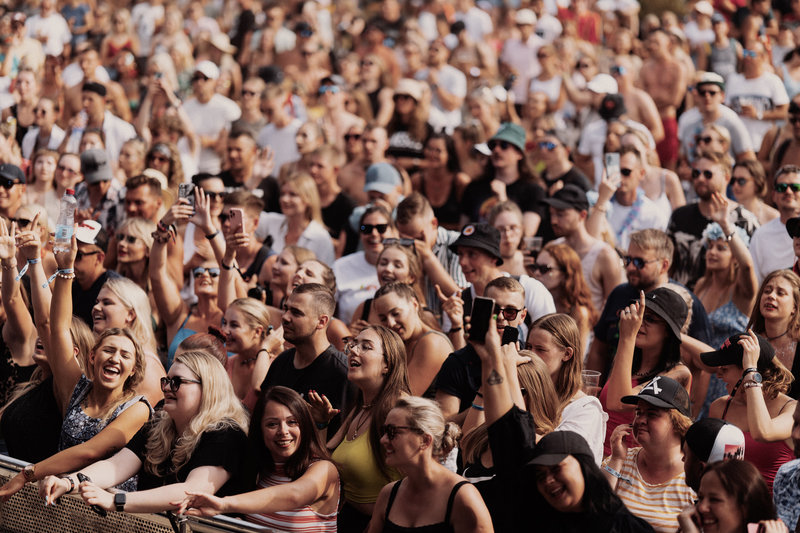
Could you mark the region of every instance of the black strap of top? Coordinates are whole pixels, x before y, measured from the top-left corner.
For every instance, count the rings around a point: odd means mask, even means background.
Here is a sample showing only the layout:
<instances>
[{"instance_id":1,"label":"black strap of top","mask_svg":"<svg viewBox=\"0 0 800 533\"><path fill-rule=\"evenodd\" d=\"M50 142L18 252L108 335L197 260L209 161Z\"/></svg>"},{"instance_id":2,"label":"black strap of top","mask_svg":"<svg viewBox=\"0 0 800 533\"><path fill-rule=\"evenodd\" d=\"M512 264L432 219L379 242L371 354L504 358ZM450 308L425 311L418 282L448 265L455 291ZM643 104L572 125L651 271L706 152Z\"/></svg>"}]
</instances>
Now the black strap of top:
<instances>
[{"instance_id":1,"label":"black strap of top","mask_svg":"<svg viewBox=\"0 0 800 533\"><path fill-rule=\"evenodd\" d=\"M390 494L385 513L384 522L388 522L389 513L394 501L400 485L403 479L397 481L393 487Z\"/></svg>"},{"instance_id":2,"label":"black strap of top","mask_svg":"<svg viewBox=\"0 0 800 533\"><path fill-rule=\"evenodd\" d=\"M451 491L448 501L444 523L449 525L452 508L456 494L461 486L462 486L470 482L464 480L456 484Z\"/></svg>"},{"instance_id":3,"label":"black strap of top","mask_svg":"<svg viewBox=\"0 0 800 533\"><path fill-rule=\"evenodd\" d=\"M373 303L373 298L369 298L364 301L362 312L360 319L364 321L368 321L371 309L372 301Z\"/></svg>"},{"instance_id":4,"label":"black strap of top","mask_svg":"<svg viewBox=\"0 0 800 533\"><path fill-rule=\"evenodd\" d=\"M787 394L794 399L800 399L800 342L797 342L792 368L790 370L795 379L794 379Z\"/></svg>"}]
</instances>

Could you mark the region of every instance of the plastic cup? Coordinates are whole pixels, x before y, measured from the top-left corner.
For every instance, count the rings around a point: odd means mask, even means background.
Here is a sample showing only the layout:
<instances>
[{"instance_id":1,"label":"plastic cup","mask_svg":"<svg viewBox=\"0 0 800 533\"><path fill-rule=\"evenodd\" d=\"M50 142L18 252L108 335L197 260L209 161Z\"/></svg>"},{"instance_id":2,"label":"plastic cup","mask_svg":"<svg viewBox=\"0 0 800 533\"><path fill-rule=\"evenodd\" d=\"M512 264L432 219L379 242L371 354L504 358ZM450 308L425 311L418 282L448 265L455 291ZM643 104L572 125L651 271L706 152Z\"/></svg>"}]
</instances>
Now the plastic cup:
<instances>
[{"instance_id":1,"label":"plastic cup","mask_svg":"<svg viewBox=\"0 0 800 533\"><path fill-rule=\"evenodd\" d=\"M585 394L592 396L599 396L601 388L599 385L601 372L592 370L582 370L582 380L583 384L582 389Z\"/></svg>"}]
</instances>

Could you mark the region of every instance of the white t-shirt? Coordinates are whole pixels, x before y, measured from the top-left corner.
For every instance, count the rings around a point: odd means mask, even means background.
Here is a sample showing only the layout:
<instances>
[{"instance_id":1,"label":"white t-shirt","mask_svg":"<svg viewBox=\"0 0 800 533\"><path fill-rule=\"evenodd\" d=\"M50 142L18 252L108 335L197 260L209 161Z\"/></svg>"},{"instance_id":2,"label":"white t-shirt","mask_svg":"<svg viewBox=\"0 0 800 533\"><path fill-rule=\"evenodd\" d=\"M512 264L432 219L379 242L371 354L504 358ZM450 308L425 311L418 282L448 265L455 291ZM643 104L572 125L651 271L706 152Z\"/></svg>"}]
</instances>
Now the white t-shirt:
<instances>
[{"instance_id":1,"label":"white t-shirt","mask_svg":"<svg viewBox=\"0 0 800 533\"><path fill-rule=\"evenodd\" d=\"M358 305L369 298L373 297L375 292L380 286L377 277L376 267L367 262L363 250L340 258L334 262L332 268L336 278L338 293L337 317L349 324Z\"/></svg>"},{"instance_id":2,"label":"white t-shirt","mask_svg":"<svg viewBox=\"0 0 800 533\"><path fill-rule=\"evenodd\" d=\"M789 98L782 80L776 75L768 71L756 78L748 79L742 74L738 73L732 74L726 85L727 89L726 96L726 104L733 109L736 113L741 114L741 105L746 104L754 106L757 112L765 112L789 103ZM760 120L751 118L741 117L741 118L750 134L755 147L760 147L764 136L772 125L772 121Z\"/></svg>"},{"instance_id":3,"label":"white t-shirt","mask_svg":"<svg viewBox=\"0 0 800 533\"><path fill-rule=\"evenodd\" d=\"M303 122L298 119L292 119L288 125L280 129L271 123L266 124L259 132L256 141L260 149L269 146L273 151L275 160L274 173L276 174L283 164L300 160L300 154L297 148L296 139L296 134Z\"/></svg>"},{"instance_id":4,"label":"white t-shirt","mask_svg":"<svg viewBox=\"0 0 800 533\"><path fill-rule=\"evenodd\" d=\"M637 195L642 202L638 212L629 223L625 224L636 203L630 206L623 206L612 199L608 206L607 217L609 224L614 232L617 246L624 250L628 249L630 234L635 231L652 228L666 231L672 210L665 212L652 200L647 197L640 188Z\"/></svg>"},{"instance_id":5,"label":"white t-shirt","mask_svg":"<svg viewBox=\"0 0 800 533\"><path fill-rule=\"evenodd\" d=\"M71 40L72 36L67 22L59 13L55 12L45 17L39 15L35 15L28 19L26 23L27 35L32 38L37 39L46 36L46 40L43 44L43 52L48 55L60 56L63 52L64 45L68 44Z\"/></svg>"},{"instance_id":6,"label":"white t-shirt","mask_svg":"<svg viewBox=\"0 0 800 533\"><path fill-rule=\"evenodd\" d=\"M462 121L461 106L449 111L445 109L436 91L431 87L433 96L429 113L428 123L432 126L435 131L444 129L450 134ZM444 65L439 71L438 85L445 91L456 97L465 98L467 90L467 80L464 74L456 68L449 65ZM425 69L416 75L416 79L423 81L427 81L429 74L429 70Z\"/></svg>"},{"instance_id":7,"label":"white t-shirt","mask_svg":"<svg viewBox=\"0 0 800 533\"><path fill-rule=\"evenodd\" d=\"M66 66L62 73L62 79L68 89L80 83L84 80L84 74L77 61ZM110 76L103 66L98 65L95 70L94 79L96 81L104 84L110 81Z\"/></svg>"},{"instance_id":8,"label":"white t-shirt","mask_svg":"<svg viewBox=\"0 0 800 533\"><path fill-rule=\"evenodd\" d=\"M756 273L759 283L770 273L776 270L792 268L795 258L792 239L789 235L784 224L778 217L757 228L751 238L749 248L754 264Z\"/></svg>"},{"instance_id":9,"label":"white t-shirt","mask_svg":"<svg viewBox=\"0 0 800 533\"><path fill-rule=\"evenodd\" d=\"M117 161L122 146L126 141L136 137L136 131L133 125L121 119L109 111L105 111L102 129L105 137L106 151L110 161ZM83 134L84 129L71 129L66 152L79 153L79 147L81 138Z\"/></svg>"},{"instance_id":10,"label":"white t-shirt","mask_svg":"<svg viewBox=\"0 0 800 533\"><path fill-rule=\"evenodd\" d=\"M533 33L525 43L515 38L506 41L501 54L500 60L514 69L517 77L511 88L515 98L515 103L522 104L527 101L527 93L531 80L540 74L541 67L536 56L537 50L546 42L540 37Z\"/></svg>"},{"instance_id":11,"label":"white t-shirt","mask_svg":"<svg viewBox=\"0 0 800 533\"><path fill-rule=\"evenodd\" d=\"M557 426L556 431L573 431L583 436L586 440L594 455L596 463L600 465L603 458L603 447L607 426L608 414L604 411L598 398L593 396L584 396L568 403L563 409L561 415L561 423Z\"/></svg>"},{"instance_id":12,"label":"white t-shirt","mask_svg":"<svg viewBox=\"0 0 800 533\"><path fill-rule=\"evenodd\" d=\"M705 44L712 43L715 39L715 35L713 29L710 27L706 29L700 29L695 20L691 20L684 26L684 32L687 39L692 47L696 47Z\"/></svg>"},{"instance_id":13,"label":"white t-shirt","mask_svg":"<svg viewBox=\"0 0 800 533\"><path fill-rule=\"evenodd\" d=\"M731 135L731 143L730 152L732 157L745 152L754 150L750 134L739 115L727 106L720 105L719 110L720 117L713 123L726 127ZM683 113L678 121L678 139L680 140L682 153L686 154L690 161L694 160L696 145L695 137L701 133L704 128L703 118L698 109L695 107Z\"/></svg>"},{"instance_id":14,"label":"white t-shirt","mask_svg":"<svg viewBox=\"0 0 800 533\"><path fill-rule=\"evenodd\" d=\"M131 11L131 20L140 42L140 55L145 56L149 55L151 51L151 41L156 29L156 22L164 17L164 5L152 5L148 2L142 2L135 5Z\"/></svg>"},{"instance_id":15,"label":"white t-shirt","mask_svg":"<svg viewBox=\"0 0 800 533\"><path fill-rule=\"evenodd\" d=\"M195 97L186 101L183 106L191 122L195 132L199 136L212 137L217 138L223 129L229 129L232 122L241 117L241 110L235 102L219 94L215 94L207 103L202 104ZM198 171L216 174L221 171L221 156L212 148L201 148L199 156Z\"/></svg>"},{"instance_id":16,"label":"white t-shirt","mask_svg":"<svg viewBox=\"0 0 800 533\"><path fill-rule=\"evenodd\" d=\"M314 252L318 260L326 264L332 264L335 259L335 253L330 235L322 225L315 221L311 221L301 235L296 245L308 249ZM279 254L285 246L285 239L288 227L285 223L286 218L282 213L262 212L259 218L259 223L256 232L257 238L268 235L272 236L272 249Z\"/></svg>"},{"instance_id":17,"label":"white t-shirt","mask_svg":"<svg viewBox=\"0 0 800 533\"><path fill-rule=\"evenodd\" d=\"M529 88L529 93L538 92L542 92L546 94L549 102L555 104L558 100L561 93L562 80L562 76L556 76L549 80L543 81L535 78L531 80Z\"/></svg>"},{"instance_id":18,"label":"white t-shirt","mask_svg":"<svg viewBox=\"0 0 800 533\"><path fill-rule=\"evenodd\" d=\"M583 130L577 149L578 153L585 155L591 155L594 167L594 184L598 186L601 180L604 166L603 155L607 131L607 124L605 120L601 119L590 122ZM648 144L650 148L655 148L655 143L651 133L646 126L633 120L627 119L622 122L628 127L636 129L646 135L648 139Z\"/></svg>"},{"instance_id":19,"label":"white t-shirt","mask_svg":"<svg viewBox=\"0 0 800 533\"><path fill-rule=\"evenodd\" d=\"M473 6L464 13L458 11L455 15L456 20L464 22L466 31L474 42L484 42L487 36L493 32L493 24L490 14L475 6Z\"/></svg>"}]
</instances>

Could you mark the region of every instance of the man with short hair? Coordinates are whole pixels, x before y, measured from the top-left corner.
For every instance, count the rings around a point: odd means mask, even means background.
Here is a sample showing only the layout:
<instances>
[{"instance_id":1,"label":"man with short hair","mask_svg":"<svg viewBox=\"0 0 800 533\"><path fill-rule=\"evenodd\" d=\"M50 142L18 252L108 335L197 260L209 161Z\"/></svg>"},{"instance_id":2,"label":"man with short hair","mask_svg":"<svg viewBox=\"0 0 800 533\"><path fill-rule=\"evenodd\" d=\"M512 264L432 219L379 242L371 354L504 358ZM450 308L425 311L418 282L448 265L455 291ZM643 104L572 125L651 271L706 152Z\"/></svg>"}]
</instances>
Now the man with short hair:
<instances>
[{"instance_id":1,"label":"man with short hair","mask_svg":"<svg viewBox=\"0 0 800 533\"><path fill-rule=\"evenodd\" d=\"M124 88L118 83L112 80L103 66L100 57L99 49L89 40L79 44L76 51L77 61L67 66L62 73L62 78L65 84L63 119L67 121L74 119L76 114L82 109L82 94L83 84L87 82L95 82L103 85L107 93L106 100L110 112L124 121L129 123L134 119ZM70 68L74 72L69 72Z\"/></svg>"},{"instance_id":2,"label":"man with short hair","mask_svg":"<svg viewBox=\"0 0 800 533\"><path fill-rule=\"evenodd\" d=\"M94 220L85 220L79 224L75 234L78 249L74 264L75 282L72 286L72 296L73 314L82 319L91 328L93 323L92 310L101 289L108 279L120 277L115 271L105 269L104 262L108 245L108 235L100 223Z\"/></svg>"},{"instance_id":3,"label":"man with short hair","mask_svg":"<svg viewBox=\"0 0 800 533\"><path fill-rule=\"evenodd\" d=\"M256 139L259 149L270 149L274 156L274 166L273 175L277 175L283 165L287 163L298 161L300 157L295 138L298 131L303 122L297 118L290 116L286 108L286 104L289 92L283 85L271 84L264 89L262 96L262 107L268 123L258 132Z\"/></svg>"},{"instance_id":4,"label":"man with short hair","mask_svg":"<svg viewBox=\"0 0 800 533\"><path fill-rule=\"evenodd\" d=\"M417 73L414 77L418 80L427 82L432 96L429 112L428 123L436 131L443 130L450 134L461 122L461 109L467 90L467 80L465 75L458 69L448 64L450 52L443 39L435 39L428 49L428 68Z\"/></svg>"},{"instance_id":5,"label":"man with short hair","mask_svg":"<svg viewBox=\"0 0 800 533\"><path fill-rule=\"evenodd\" d=\"M219 173L218 177L222 180L228 193L241 189L249 191L263 199L266 211L273 212L279 212L279 189L277 180L271 176L257 175L256 161L259 156L256 142L247 130L232 131L225 142L225 170Z\"/></svg>"},{"instance_id":6,"label":"man with short hair","mask_svg":"<svg viewBox=\"0 0 800 533\"><path fill-rule=\"evenodd\" d=\"M387 162L386 155L389 145L389 139L386 129L376 124L366 125L361 136L363 147L362 157L349 163L343 167L338 176L338 182L344 192L350 196L360 205L366 204L368 199L364 189L366 169L374 163Z\"/></svg>"},{"instance_id":7,"label":"man with short hair","mask_svg":"<svg viewBox=\"0 0 800 533\"><path fill-rule=\"evenodd\" d=\"M56 102L50 98L42 97L39 100L34 109L34 127L29 128L27 132L23 138L20 146L23 158L30 159L35 152L40 149L47 149L57 151L64 139L66 134L56 123L60 111Z\"/></svg>"},{"instance_id":8,"label":"man with short hair","mask_svg":"<svg viewBox=\"0 0 800 533\"><path fill-rule=\"evenodd\" d=\"M124 206L125 190L113 177L113 173L105 151L98 149L89 149L79 156L72 154L65 154L59 162L59 166L64 166L70 172L75 171L74 158L79 158L78 171L83 177L83 182L78 184L76 191L78 218L90 219L98 221L108 235L113 235L116 231L117 226L123 221L125 214Z\"/></svg>"},{"instance_id":9,"label":"man with short hair","mask_svg":"<svg viewBox=\"0 0 800 533\"><path fill-rule=\"evenodd\" d=\"M308 156L309 172L317 187L319 193L322 216L322 221L327 228L334 242L337 257L355 250L358 240L357 234L353 231L348 231L348 219L355 207L355 201L343 192L337 181L337 177L344 160L343 154L332 145L324 145L317 148Z\"/></svg>"},{"instance_id":10,"label":"man with short hair","mask_svg":"<svg viewBox=\"0 0 800 533\"><path fill-rule=\"evenodd\" d=\"M0 163L0 216L8 219L14 217L22 203L26 188L26 182L25 175L19 167L10 163Z\"/></svg>"},{"instance_id":11,"label":"man with short hair","mask_svg":"<svg viewBox=\"0 0 800 533\"><path fill-rule=\"evenodd\" d=\"M684 458L685 483L696 492L698 492L703 471L708 464L732 459L743 460L745 451L745 438L743 432L733 424L717 418L703 418L693 423L686 432L682 446Z\"/></svg>"},{"instance_id":12,"label":"man with short hair","mask_svg":"<svg viewBox=\"0 0 800 533\"><path fill-rule=\"evenodd\" d=\"M540 74L541 67L536 56L538 49L545 44L545 40L534 32L537 21L537 15L530 9L520 9L516 12L514 21L520 36L506 39L499 57L501 71L507 80L511 82L510 90L514 95L514 100L519 112L526 101L528 96L530 81Z\"/></svg>"},{"instance_id":13,"label":"man with short hair","mask_svg":"<svg viewBox=\"0 0 800 533\"><path fill-rule=\"evenodd\" d=\"M44 53L48 55L69 57L70 43L72 36L68 23L56 9L56 0L42 0L39 13L28 18L26 22L27 31L29 36L38 40L42 43Z\"/></svg>"},{"instance_id":14,"label":"man with short hair","mask_svg":"<svg viewBox=\"0 0 800 533\"><path fill-rule=\"evenodd\" d=\"M762 161L766 171L775 174L779 169L785 165L800 165L800 98L797 94L789 104L788 113L788 120L791 137L785 138L767 155L772 160ZM773 142L777 142L776 138Z\"/></svg>"},{"instance_id":15,"label":"man with short hair","mask_svg":"<svg viewBox=\"0 0 800 533\"><path fill-rule=\"evenodd\" d=\"M783 464L776 474L773 486L773 497L778 515L784 522L790 531L796 531L800 523L800 484L800 402L798 402L794 410L792 431L791 436L794 446L794 454L796 459Z\"/></svg>"},{"instance_id":16,"label":"man with short hair","mask_svg":"<svg viewBox=\"0 0 800 533\"><path fill-rule=\"evenodd\" d=\"M161 215L163 207L162 184L158 179L144 175L139 175L128 180L124 198L125 214L127 218L139 217L157 223Z\"/></svg>"},{"instance_id":17,"label":"man with short hair","mask_svg":"<svg viewBox=\"0 0 800 533\"><path fill-rule=\"evenodd\" d=\"M320 82L318 93L320 103L324 106L324 114L320 121L324 131L331 142L340 149L344 150L344 135L354 125L364 125L365 121L360 117L349 112L345 106L345 81L338 75L324 77Z\"/></svg>"},{"instance_id":18,"label":"man with short hair","mask_svg":"<svg viewBox=\"0 0 800 533\"><path fill-rule=\"evenodd\" d=\"M550 221L554 234L561 238L552 242L563 242L569 245L581 258L584 275L592 295L592 300L596 309L602 309L604 303L612 290L624 280L622 265L615 250L605 242L590 235L585 224L589 207L586 193L576 185L568 184L543 202L549 206Z\"/></svg>"},{"instance_id":19,"label":"man with short hair","mask_svg":"<svg viewBox=\"0 0 800 533\"><path fill-rule=\"evenodd\" d=\"M772 195L772 199L780 214L778 218L773 219L754 231L749 246L759 284L769 273L775 270L791 268L794 263L795 256L792 245L792 238L787 231L789 219L800 216L800 166L786 165L779 169L775 177Z\"/></svg>"},{"instance_id":20,"label":"man with short hair","mask_svg":"<svg viewBox=\"0 0 800 533\"><path fill-rule=\"evenodd\" d=\"M225 269L236 267L242 272L242 276L234 276L237 284L241 290L240 295L246 291L243 281L249 283L259 279L268 272L269 268L268 258L274 254L269 245L262 242L255 238L255 233L258 226L260 213L263 209L263 201L252 193L244 190L238 190L226 195L221 216L223 235L227 238L236 233L243 233L250 236L249 243L246 247L233 248L226 247L223 262L219 265ZM231 222L231 211L234 207L242 210L242 227L232 227ZM232 258L235 252L235 260Z\"/></svg>"},{"instance_id":21,"label":"man with short hair","mask_svg":"<svg viewBox=\"0 0 800 533\"><path fill-rule=\"evenodd\" d=\"M280 385L291 388L307 399L309 392L313 391L329 400L334 409L342 410L348 397L353 398L353 389L347 379L347 357L330 344L327 335L327 330L333 315L336 303L330 291L320 283L299 284L287 298L282 316L283 338L294 346L274 358L261 387L261 394L265 394L271 387ZM335 425L328 427L328 435L334 435L341 421L341 417L337 417Z\"/></svg>"},{"instance_id":22,"label":"man with short hair","mask_svg":"<svg viewBox=\"0 0 800 533\"><path fill-rule=\"evenodd\" d=\"M244 81L241 92L241 100L240 105L242 113L240 118L232 122L231 131L234 132L240 130L246 131L256 138L260 130L267 124L267 120L261 109L261 100L262 94L266 87L265 83L259 76L252 76Z\"/></svg>"},{"instance_id":23,"label":"man with short hair","mask_svg":"<svg viewBox=\"0 0 800 533\"><path fill-rule=\"evenodd\" d=\"M638 76L631 59L626 56L617 56L614 60L614 64L610 69L610 74L617 82L619 94L622 96L629 118L644 125L651 133L655 142L660 142L664 137L664 131L658 109L652 97L645 91L635 86L634 82Z\"/></svg>"},{"instance_id":24,"label":"man with short hair","mask_svg":"<svg viewBox=\"0 0 800 533\"><path fill-rule=\"evenodd\" d=\"M678 137L681 142L681 155L692 163L696 157L697 137L707 125L716 124L724 127L729 131L731 138L730 154L738 161L755 158L755 152L751 137L744 123L737 113L730 108L724 105L726 85L724 79L719 74L712 72L707 72L702 74L696 84L694 93L696 106L684 112L678 122Z\"/></svg>"},{"instance_id":25,"label":"man with short hair","mask_svg":"<svg viewBox=\"0 0 800 533\"><path fill-rule=\"evenodd\" d=\"M727 154L703 151L693 163L692 176L694 188L699 200L695 203L688 204L673 211L668 227L667 232L675 243L675 258L670 271L670 278L691 289L705 271L704 247L701 233L713 221L712 214L717 209L727 209L729 220L734 224L743 228L750 237L759 225L754 215L732 200L722 202L725 191L730 179L730 165Z\"/></svg>"}]
</instances>

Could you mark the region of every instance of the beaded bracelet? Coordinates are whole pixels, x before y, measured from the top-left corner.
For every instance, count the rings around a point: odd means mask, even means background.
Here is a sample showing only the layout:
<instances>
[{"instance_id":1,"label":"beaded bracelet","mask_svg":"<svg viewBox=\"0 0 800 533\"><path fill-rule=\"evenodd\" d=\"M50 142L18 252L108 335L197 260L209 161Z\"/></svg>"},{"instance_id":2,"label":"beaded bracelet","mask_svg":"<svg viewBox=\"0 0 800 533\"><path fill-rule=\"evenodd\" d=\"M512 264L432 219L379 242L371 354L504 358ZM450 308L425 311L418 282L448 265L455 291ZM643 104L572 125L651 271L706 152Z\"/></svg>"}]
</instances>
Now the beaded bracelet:
<instances>
[{"instance_id":1,"label":"beaded bracelet","mask_svg":"<svg viewBox=\"0 0 800 533\"><path fill-rule=\"evenodd\" d=\"M46 282L42 286L43 289L48 286L57 277L64 279L74 279L75 277L73 267L68 269L60 269L50 276Z\"/></svg>"}]
</instances>

